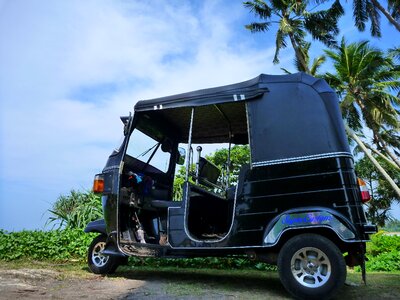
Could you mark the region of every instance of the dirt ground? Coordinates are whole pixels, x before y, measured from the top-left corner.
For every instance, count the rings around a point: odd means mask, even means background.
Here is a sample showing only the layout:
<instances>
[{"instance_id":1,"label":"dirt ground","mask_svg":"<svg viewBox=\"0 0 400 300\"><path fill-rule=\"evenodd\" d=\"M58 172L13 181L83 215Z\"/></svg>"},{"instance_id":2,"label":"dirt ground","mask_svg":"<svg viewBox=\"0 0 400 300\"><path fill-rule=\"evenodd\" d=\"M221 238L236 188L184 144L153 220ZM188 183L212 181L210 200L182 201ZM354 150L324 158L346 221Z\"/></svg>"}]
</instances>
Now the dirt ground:
<instances>
[{"instance_id":1,"label":"dirt ground","mask_svg":"<svg viewBox=\"0 0 400 300\"><path fill-rule=\"evenodd\" d=\"M178 272L167 270L153 270L123 271L111 276L102 276L84 272L63 271L46 268L26 268L8 269L3 266L0 270L0 299L132 299L290 299L279 283L278 278L272 278L272 284L268 289L268 293L265 293L263 278L251 278L249 284L243 283L244 278L222 274L209 275L208 273L196 272ZM264 286L260 292L260 283ZM231 284L237 286L232 288Z\"/></svg>"},{"instance_id":2,"label":"dirt ground","mask_svg":"<svg viewBox=\"0 0 400 300\"><path fill-rule=\"evenodd\" d=\"M139 299L291 299L280 283L276 272L206 270L148 269L123 269L111 276L102 276L89 273L83 266L62 268L50 266L17 266L0 264L0 299ZM400 274L371 274L370 283L367 287L358 284L359 274L349 274L348 278L349 282L342 289L336 299L397 299L400 292L399 278Z\"/></svg>"},{"instance_id":3,"label":"dirt ground","mask_svg":"<svg viewBox=\"0 0 400 300\"><path fill-rule=\"evenodd\" d=\"M140 280L132 280L123 278L117 279L111 279L104 277L94 275L88 278L72 278L63 276L62 272L44 269L18 269L16 270L0 270L0 299L75 299L79 298L94 299L114 299L122 295L131 293L145 284L145 282Z\"/></svg>"}]
</instances>

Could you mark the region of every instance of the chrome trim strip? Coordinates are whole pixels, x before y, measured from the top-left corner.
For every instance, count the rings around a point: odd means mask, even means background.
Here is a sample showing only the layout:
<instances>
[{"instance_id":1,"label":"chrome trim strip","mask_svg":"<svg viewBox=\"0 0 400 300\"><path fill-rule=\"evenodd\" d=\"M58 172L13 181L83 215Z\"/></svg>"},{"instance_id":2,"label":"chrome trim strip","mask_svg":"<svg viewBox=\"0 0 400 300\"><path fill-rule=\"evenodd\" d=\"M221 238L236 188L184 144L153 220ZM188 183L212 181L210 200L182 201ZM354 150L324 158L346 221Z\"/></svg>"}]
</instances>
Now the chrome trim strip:
<instances>
[{"instance_id":1,"label":"chrome trim strip","mask_svg":"<svg viewBox=\"0 0 400 300\"><path fill-rule=\"evenodd\" d=\"M312 155L304 156L289 158L266 161L254 162L253 161L252 166L255 167L266 166L271 165L282 164L286 163L303 161L314 160L324 158L333 158L337 157L346 156L352 158L354 157L348 152L330 152L332 153L327 153Z\"/></svg>"}]
</instances>

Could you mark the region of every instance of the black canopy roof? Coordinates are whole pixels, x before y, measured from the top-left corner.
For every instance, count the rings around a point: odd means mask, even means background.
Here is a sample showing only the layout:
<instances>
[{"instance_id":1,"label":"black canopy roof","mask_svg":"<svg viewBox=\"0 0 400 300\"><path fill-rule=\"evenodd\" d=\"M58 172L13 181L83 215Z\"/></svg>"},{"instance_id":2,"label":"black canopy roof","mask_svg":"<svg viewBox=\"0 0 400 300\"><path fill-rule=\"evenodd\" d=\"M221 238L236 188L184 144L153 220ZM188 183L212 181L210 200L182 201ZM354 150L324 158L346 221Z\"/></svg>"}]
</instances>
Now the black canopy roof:
<instances>
[{"instance_id":1,"label":"black canopy roof","mask_svg":"<svg viewBox=\"0 0 400 300\"><path fill-rule=\"evenodd\" d=\"M199 90L175 95L148 100L140 101L135 105L135 112L152 111L154 110L187 107L195 107L202 106L247 100L262 96L267 90L268 92L267 83L263 79L266 75L263 74L253 79L244 82L218 87Z\"/></svg>"},{"instance_id":2,"label":"black canopy roof","mask_svg":"<svg viewBox=\"0 0 400 300\"><path fill-rule=\"evenodd\" d=\"M287 75L268 75L262 74L251 80L235 84L185 93L181 94L138 102L135 107L135 117L138 121L138 127L155 138L161 137L160 132L175 136L178 142L187 142L190 123L191 109L195 108L192 143L213 143L232 142L238 144L250 143L253 164L259 164L290 161L301 157L305 159L322 156L337 155L350 155L346 136L336 94L325 81L302 73Z\"/></svg>"}]
</instances>

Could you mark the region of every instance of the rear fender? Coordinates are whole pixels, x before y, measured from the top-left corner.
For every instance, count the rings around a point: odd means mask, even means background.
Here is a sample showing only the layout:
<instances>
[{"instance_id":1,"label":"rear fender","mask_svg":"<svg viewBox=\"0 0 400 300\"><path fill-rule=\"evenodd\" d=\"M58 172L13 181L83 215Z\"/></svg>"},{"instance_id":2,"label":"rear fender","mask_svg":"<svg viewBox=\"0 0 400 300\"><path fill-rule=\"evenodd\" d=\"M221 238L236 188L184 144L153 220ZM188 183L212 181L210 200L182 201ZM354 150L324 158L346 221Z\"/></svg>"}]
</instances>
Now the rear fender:
<instances>
[{"instance_id":1,"label":"rear fender","mask_svg":"<svg viewBox=\"0 0 400 300\"><path fill-rule=\"evenodd\" d=\"M100 233L107 235L106 228L105 220L103 219L98 219L100 220L93 221L89 223L88 224L84 230L85 233L95 232Z\"/></svg>"},{"instance_id":2,"label":"rear fender","mask_svg":"<svg viewBox=\"0 0 400 300\"><path fill-rule=\"evenodd\" d=\"M89 233L94 232L106 235L107 236L105 221L104 219L100 219L89 223L84 230L85 233ZM114 240L112 239L112 235L111 235L107 237L107 241L105 249L103 250L103 254L116 256L124 258L126 258L126 256L119 251L115 244Z\"/></svg>"},{"instance_id":3,"label":"rear fender","mask_svg":"<svg viewBox=\"0 0 400 300\"><path fill-rule=\"evenodd\" d=\"M345 217L325 209L313 209L307 208L307 210L303 209L286 211L274 218L267 227L264 233L263 244L265 246L273 246L277 244L284 232L295 229L322 228L327 228L332 230L338 237L340 239L345 242L351 242L356 241L356 231L354 227Z\"/></svg>"}]
</instances>

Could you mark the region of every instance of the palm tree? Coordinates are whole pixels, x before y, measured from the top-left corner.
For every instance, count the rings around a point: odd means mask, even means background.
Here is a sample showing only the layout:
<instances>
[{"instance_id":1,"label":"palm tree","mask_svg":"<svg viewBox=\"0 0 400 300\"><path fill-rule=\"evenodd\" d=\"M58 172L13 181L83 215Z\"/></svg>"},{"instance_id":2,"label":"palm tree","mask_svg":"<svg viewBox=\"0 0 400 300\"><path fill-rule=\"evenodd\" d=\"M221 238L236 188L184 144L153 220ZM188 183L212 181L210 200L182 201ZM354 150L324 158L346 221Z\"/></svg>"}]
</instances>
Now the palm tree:
<instances>
[{"instance_id":1,"label":"palm tree","mask_svg":"<svg viewBox=\"0 0 400 300\"><path fill-rule=\"evenodd\" d=\"M279 51L283 48L287 47L287 40L288 38L295 52L296 57L305 72L310 73L306 60L306 56L303 49L306 47L305 37L309 34L316 40L320 41L329 47L336 45L335 37L339 31L337 23L339 17L343 15L344 11L339 0L336 0L330 8L326 10L313 11L319 4L311 10L307 10L310 1L288 0L271 0L268 4L262 0L244 1L245 7L249 8L259 18L264 22L254 22L245 26L252 32L267 32L273 23L278 25L275 42L276 46L273 63L279 63Z\"/></svg>"},{"instance_id":2,"label":"palm tree","mask_svg":"<svg viewBox=\"0 0 400 300\"><path fill-rule=\"evenodd\" d=\"M391 158L396 165L400 166L400 161L392 151L390 147L398 148L398 143L390 142L398 139L388 138L387 134L391 132L396 131L400 128L399 115L399 109L400 99L393 92L400 90L400 72L398 68L394 63L391 55L386 55L378 49L369 46L368 41L348 44L348 46L343 38L341 44L337 51L325 50L329 58L333 61L336 74L327 73L325 77L326 81L337 91L341 100L341 107L343 115L347 120L350 127L357 131L361 129L363 122L372 131L373 137L373 142L379 151L382 151Z\"/></svg>"},{"instance_id":3,"label":"palm tree","mask_svg":"<svg viewBox=\"0 0 400 300\"><path fill-rule=\"evenodd\" d=\"M370 20L371 24L371 28L370 28L372 36L381 37L380 24L380 17L379 10L397 30L400 31L400 0L388 0L388 9L385 9L382 5L378 0L353 0L353 13L355 24L360 31L365 31L365 23Z\"/></svg>"},{"instance_id":4,"label":"palm tree","mask_svg":"<svg viewBox=\"0 0 400 300\"><path fill-rule=\"evenodd\" d=\"M311 43L305 43L303 50L305 62L308 66L308 70L304 69L303 65L301 63L297 58L297 56L294 60L294 64L296 68L297 71L302 72L308 73L313 76L316 77L323 77L318 72L323 63L326 61L326 56L322 55L317 57L313 59L313 60L310 66L310 64L309 49L311 45ZM291 75L291 72L284 68L280 68L286 73Z\"/></svg>"}]
</instances>

